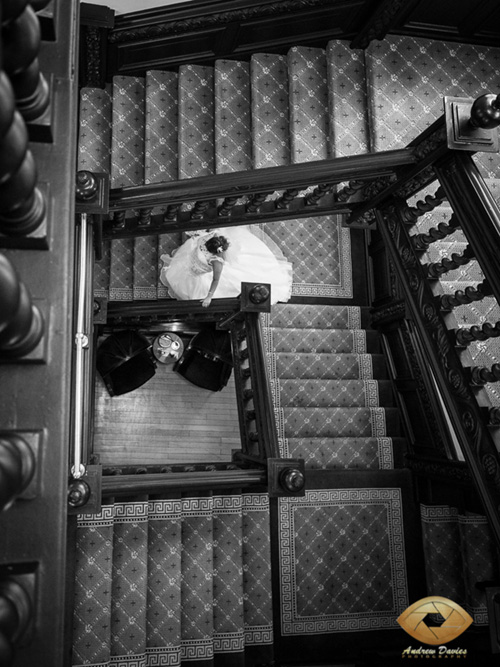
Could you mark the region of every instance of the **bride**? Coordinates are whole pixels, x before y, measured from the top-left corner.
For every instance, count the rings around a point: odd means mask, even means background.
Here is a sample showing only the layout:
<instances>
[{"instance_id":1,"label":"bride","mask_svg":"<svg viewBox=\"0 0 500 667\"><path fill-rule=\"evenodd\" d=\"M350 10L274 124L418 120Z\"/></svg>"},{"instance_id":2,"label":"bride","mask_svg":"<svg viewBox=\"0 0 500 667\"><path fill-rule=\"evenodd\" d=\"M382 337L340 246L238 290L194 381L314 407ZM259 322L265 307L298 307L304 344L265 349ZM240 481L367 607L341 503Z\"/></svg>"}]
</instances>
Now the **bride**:
<instances>
[{"instance_id":1,"label":"bride","mask_svg":"<svg viewBox=\"0 0 500 667\"><path fill-rule=\"evenodd\" d=\"M173 257L166 255L161 256L164 265L160 275L161 282L168 287L169 294L174 298L181 300L201 300L204 307L208 307L215 294L217 298L238 296L241 292L241 282L263 282L271 285L271 303L285 302L290 299L292 287L292 264L287 262L277 245L261 230L241 226L224 229L224 236L219 228L209 231L196 232L173 252Z\"/></svg>"}]
</instances>

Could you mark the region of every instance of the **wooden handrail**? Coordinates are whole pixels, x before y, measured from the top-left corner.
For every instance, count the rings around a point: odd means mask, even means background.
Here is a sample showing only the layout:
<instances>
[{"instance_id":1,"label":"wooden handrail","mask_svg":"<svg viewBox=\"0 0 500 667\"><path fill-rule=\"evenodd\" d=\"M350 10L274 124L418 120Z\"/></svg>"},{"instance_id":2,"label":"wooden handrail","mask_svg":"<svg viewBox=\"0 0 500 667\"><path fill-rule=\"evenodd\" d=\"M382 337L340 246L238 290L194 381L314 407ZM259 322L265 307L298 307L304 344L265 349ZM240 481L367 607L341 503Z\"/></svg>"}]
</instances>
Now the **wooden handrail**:
<instances>
[{"instance_id":1,"label":"wooden handrail","mask_svg":"<svg viewBox=\"0 0 500 667\"><path fill-rule=\"evenodd\" d=\"M246 488L252 486L262 486L267 484L267 469L241 469L237 470L205 471L127 475L118 475L102 476L102 497L131 495L145 493L151 494L177 490L188 492L203 489L209 490L233 488Z\"/></svg>"},{"instance_id":2,"label":"wooden handrail","mask_svg":"<svg viewBox=\"0 0 500 667\"><path fill-rule=\"evenodd\" d=\"M109 208L111 212L154 207L162 205L226 197L248 195L292 188L301 188L326 182L333 184L354 179L358 180L373 179L391 175L398 169L415 164L416 160L411 149L396 150L362 155L358 155L291 165L188 179L172 182L114 189L110 191Z\"/></svg>"},{"instance_id":3,"label":"wooden handrail","mask_svg":"<svg viewBox=\"0 0 500 667\"><path fill-rule=\"evenodd\" d=\"M259 313L245 313L249 367L252 379L253 399L261 456L265 459L279 457L279 448L272 396L267 369L262 332L259 320Z\"/></svg>"}]
</instances>

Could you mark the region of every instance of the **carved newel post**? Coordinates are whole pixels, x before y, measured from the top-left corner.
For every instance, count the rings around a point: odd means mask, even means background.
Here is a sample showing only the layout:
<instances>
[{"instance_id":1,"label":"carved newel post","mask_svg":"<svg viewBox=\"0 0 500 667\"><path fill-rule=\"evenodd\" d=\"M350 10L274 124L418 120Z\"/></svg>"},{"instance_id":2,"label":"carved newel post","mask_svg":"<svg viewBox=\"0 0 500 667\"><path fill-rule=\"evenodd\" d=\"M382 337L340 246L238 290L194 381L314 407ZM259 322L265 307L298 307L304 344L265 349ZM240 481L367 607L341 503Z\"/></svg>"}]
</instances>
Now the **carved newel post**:
<instances>
[{"instance_id":1,"label":"carved newel post","mask_svg":"<svg viewBox=\"0 0 500 667\"><path fill-rule=\"evenodd\" d=\"M470 124L474 127L485 129L493 129L500 126L500 95L489 94L485 94L476 99L473 104L471 110Z\"/></svg>"}]
</instances>

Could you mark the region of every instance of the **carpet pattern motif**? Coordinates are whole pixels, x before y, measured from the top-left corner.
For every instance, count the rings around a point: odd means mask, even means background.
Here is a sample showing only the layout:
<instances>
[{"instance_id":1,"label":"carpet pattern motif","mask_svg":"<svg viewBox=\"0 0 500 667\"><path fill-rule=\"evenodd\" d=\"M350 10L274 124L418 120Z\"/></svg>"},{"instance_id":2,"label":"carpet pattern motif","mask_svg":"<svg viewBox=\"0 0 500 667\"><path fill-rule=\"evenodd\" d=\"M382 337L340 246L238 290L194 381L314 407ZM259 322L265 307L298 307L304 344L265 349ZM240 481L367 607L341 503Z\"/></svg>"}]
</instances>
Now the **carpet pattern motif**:
<instances>
[{"instance_id":1,"label":"carpet pattern motif","mask_svg":"<svg viewBox=\"0 0 500 667\"><path fill-rule=\"evenodd\" d=\"M408 605L402 513L401 493L399 489L373 489L309 490L304 498L279 498L280 530L280 574L283 635L314 634L395 628L397 617Z\"/></svg>"},{"instance_id":2,"label":"carpet pattern motif","mask_svg":"<svg viewBox=\"0 0 500 667\"><path fill-rule=\"evenodd\" d=\"M270 565L269 500L266 494L207 494L195 497L118 503L104 507L98 516L79 516L76 569L73 664L97 667L180 665L194 661L214 665L220 664L243 665L246 646L271 647L273 634Z\"/></svg>"},{"instance_id":3,"label":"carpet pattern motif","mask_svg":"<svg viewBox=\"0 0 500 667\"><path fill-rule=\"evenodd\" d=\"M443 100L444 95L473 98L485 93L485 81L489 90L497 90L500 86L500 49L417 38L391 36L381 41L372 41L366 51L368 94L372 133L372 151L385 150L402 147L424 130L443 113ZM484 175L491 179L500 176L500 160L485 152L478 159L484 170Z\"/></svg>"},{"instance_id":4,"label":"carpet pattern motif","mask_svg":"<svg viewBox=\"0 0 500 667\"><path fill-rule=\"evenodd\" d=\"M477 582L494 580L497 570L497 558L493 540L486 517L478 514L460 514L456 508L445 505L421 505L421 517L425 558L426 575L429 594L447 597L461 604L473 618L476 625L486 625L488 621L485 592L476 587Z\"/></svg>"},{"instance_id":5,"label":"carpet pattern motif","mask_svg":"<svg viewBox=\"0 0 500 667\"><path fill-rule=\"evenodd\" d=\"M394 403L383 356L379 353L378 342L372 332L362 328L366 315L360 307L289 304L274 305L272 313L263 315L261 321L272 393L281 456L301 455L311 468L346 468L389 469L394 465L393 446L400 443L399 415Z\"/></svg>"}]
</instances>

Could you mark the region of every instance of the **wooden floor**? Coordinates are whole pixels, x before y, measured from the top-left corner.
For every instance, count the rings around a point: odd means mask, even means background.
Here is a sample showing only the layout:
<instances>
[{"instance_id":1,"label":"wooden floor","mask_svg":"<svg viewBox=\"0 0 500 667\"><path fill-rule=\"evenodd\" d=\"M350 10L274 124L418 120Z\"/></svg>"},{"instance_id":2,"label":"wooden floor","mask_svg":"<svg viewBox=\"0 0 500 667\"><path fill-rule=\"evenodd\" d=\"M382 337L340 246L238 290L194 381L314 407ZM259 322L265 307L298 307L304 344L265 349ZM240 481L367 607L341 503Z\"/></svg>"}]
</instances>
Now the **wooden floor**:
<instances>
[{"instance_id":1,"label":"wooden floor","mask_svg":"<svg viewBox=\"0 0 500 667\"><path fill-rule=\"evenodd\" d=\"M173 371L171 366L158 364L156 374L140 388L121 396L110 397L101 378L97 377L94 437L94 453L99 454L101 465L111 465L207 462L230 461L232 449L241 449L234 382L232 375L227 386L220 392L212 392L195 386Z\"/></svg>"}]
</instances>

